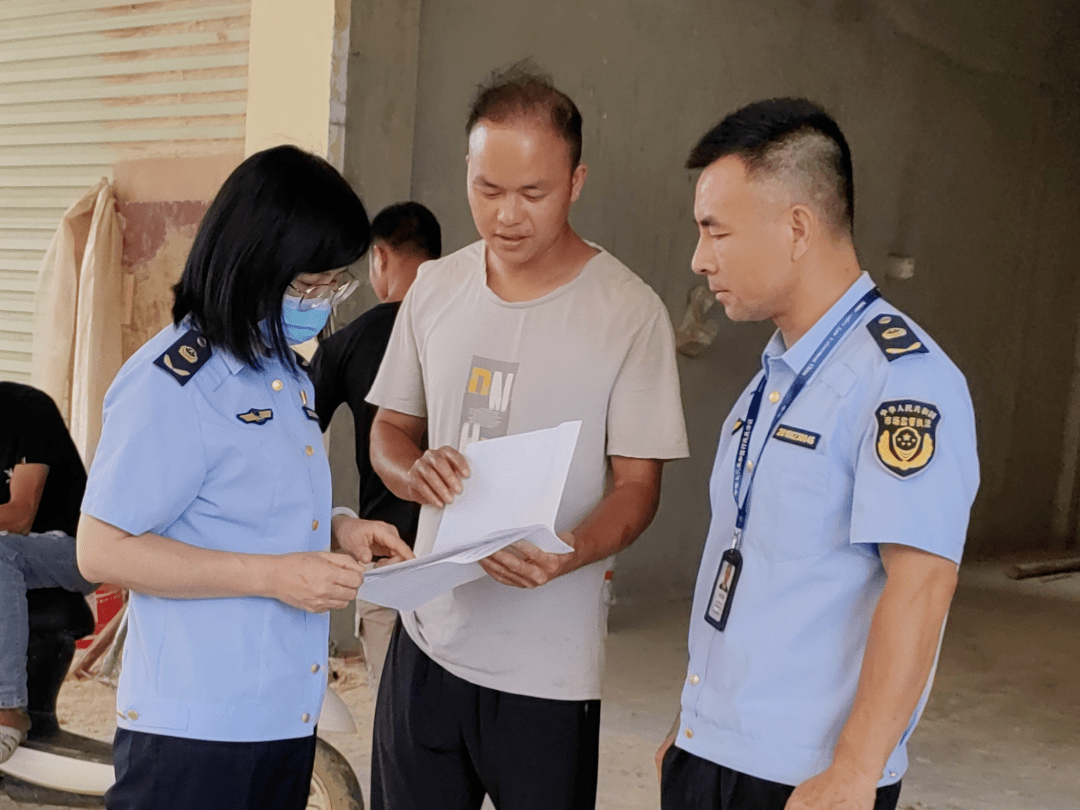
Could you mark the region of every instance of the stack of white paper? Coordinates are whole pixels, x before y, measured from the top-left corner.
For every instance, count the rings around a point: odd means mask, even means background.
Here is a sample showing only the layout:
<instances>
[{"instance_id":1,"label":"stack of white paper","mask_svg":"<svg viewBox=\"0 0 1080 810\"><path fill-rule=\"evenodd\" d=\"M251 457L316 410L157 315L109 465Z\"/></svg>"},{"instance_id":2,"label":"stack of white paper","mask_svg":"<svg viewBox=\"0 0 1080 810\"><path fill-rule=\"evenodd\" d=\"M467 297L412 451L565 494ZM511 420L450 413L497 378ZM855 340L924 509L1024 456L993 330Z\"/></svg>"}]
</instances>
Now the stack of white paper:
<instances>
[{"instance_id":1,"label":"stack of white paper","mask_svg":"<svg viewBox=\"0 0 1080 810\"><path fill-rule=\"evenodd\" d=\"M553 428L474 443L463 452L470 465L470 477L463 482L463 493L445 508L432 553L421 558L368 571L357 597L361 599L400 610L413 610L441 594L486 574L477 562L522 539L549 553L568 553L573 549L558 538L553 528L582 422L567 422Z\"/></svg>"}]
</instances>

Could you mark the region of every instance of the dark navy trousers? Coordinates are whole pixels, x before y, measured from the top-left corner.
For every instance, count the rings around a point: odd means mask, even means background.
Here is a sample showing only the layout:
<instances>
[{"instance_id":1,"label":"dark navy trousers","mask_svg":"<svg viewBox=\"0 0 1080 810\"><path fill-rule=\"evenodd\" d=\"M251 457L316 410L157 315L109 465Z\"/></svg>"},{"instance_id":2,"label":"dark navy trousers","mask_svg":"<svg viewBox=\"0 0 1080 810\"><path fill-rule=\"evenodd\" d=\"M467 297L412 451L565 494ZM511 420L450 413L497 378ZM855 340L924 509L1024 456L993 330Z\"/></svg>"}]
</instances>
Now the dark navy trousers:
<instances>
[{"instance_id":1,"label":"dark navy trousers","mask_svg":"<svg viewBox=\"0 0 1080 810\"><path fill-rule=\"evenodd\" d=\"M665 755L662 766L661 810L783 810L794 789L793 786L772 782L729 769L684 751L673 745ZM898 783L878 789L874 810L895 810L902 786Z\"/></svg>"},{"instance_id":2,"label":"dark navy trousers","mask_svg":"<svg viewBox=\"0 0 1080 810\"><path fill-rule=\"evenodd\" d=\"M265 742L224 742L196 740L117 729L114 745L114 759L117 781L104 797L107 810L304 810L307 806L315 754L316 736Z\"/></svg>"}]
</instances>

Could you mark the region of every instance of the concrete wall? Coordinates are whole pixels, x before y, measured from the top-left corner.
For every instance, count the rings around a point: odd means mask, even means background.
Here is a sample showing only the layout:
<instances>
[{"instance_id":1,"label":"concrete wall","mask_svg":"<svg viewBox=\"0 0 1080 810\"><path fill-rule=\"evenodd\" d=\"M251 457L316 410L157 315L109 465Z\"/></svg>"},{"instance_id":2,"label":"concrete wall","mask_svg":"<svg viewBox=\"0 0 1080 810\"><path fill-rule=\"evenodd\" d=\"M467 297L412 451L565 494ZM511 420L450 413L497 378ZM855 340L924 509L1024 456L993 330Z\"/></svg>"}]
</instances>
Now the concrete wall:
<instances>
[{"instance_id":1,"label":"concrete wall","mask_svg":"<svg viewBox=\"0 0 1080 810\"><path fill-rule=\"evenodd\" d=\"M653 285L678 321L695 280L688 268L695 241L692 208L694 175L680 167L691 144L724 113L757 97L805 94L823 103L839 119L854 149L857 187L857 243L862 261L893 302L905 309L944 346L968 377L978 415L984 483L974 512L969 544L970 554L1063 546L1073 534L1079 408L1074 399L1080 236L1075 188L1080 176L1080 123L1076 111L1078 16L1067 4L937 3L926 0L709 2L702 0L501 3L494 0L424 0L419 23L419 54L410 189L439 216L448 251L476 238L466 203L463 123L472 89L491 69L527 56L535 57L583 109L589 179L573 216L580 233L604 245ZM661 512L653 528L618 561L615 585L620 596L685 594L693 580L709 518L705 489L719 424L757 365L769 326L728 323L721 315L720 335L704 356L680 361L693 458L667 467ZM913 256L918 264L911 282L886 283L882 271L888 253ZM359 99L351 82L349 117Z\"/></svg>"},{"instance_id":2,"label":"concrete wall","mask_svg":"<svg viewBox=\"0 0 1080 810\"><path fill-rule=\"evenodd\" d=\"M345 120L343 173L361 197L371 218L384 206L410 197L419 46L420 0L353 0L346 67L348 89ZM329 430L329 454L333 471L334 503L357 507L359 478L355 463L353 423L347 407L338 410ZM366 283L336 310L333 323L342 326L378 301ZM366 264L360 265L361 275L366 271Z\"/></svg>"}]
</instances>

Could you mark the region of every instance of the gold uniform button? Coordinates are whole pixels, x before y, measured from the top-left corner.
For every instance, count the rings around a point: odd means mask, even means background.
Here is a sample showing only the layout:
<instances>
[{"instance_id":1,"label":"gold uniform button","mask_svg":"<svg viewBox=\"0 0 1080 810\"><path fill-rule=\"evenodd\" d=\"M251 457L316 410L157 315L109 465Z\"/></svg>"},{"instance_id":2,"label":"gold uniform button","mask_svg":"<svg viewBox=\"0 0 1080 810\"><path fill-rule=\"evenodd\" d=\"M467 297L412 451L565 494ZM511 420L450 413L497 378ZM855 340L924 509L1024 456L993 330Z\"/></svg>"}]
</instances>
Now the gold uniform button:
<instances>
[{"instance_id":1,"label":"gold uniform button","mask_svg":"<svg viewBox=\"0 0 1080 810\"><path fill-rule=\"evenodd\" d=\"M281 391L283 387L283 382L279 379L275 379L271 384L272 389L275 391Z\"/></svg>"},{"instance_id":2,"label":"gold uniform button","mask_svg":"<svg viewBox=\"0 0 1080 810\"><path fill-rule=\"evenodd\" d=\"M305 712L302 716L302 722L307 723L310 721L310 714L306 713Z\"/></svg>"},{"instance_id":3,"label":"gold uniform button","mask_svg":"<svg viewBox=\"0 0 1080 810\"><path fill-rule=\"evenodd\" d=\"M690 684L695 686L700 682L700 678L696 675L692 675L690 678Z\"/></svg>"},{"instance_id":4,"label":"gold uniform button","mask_svg":"<svg viewBox=\"0 0 1080 810\"><path fill-rule=\"evenodd\" d=\"M313 447L309 445L305 447L305 451L304 451L307 456L312 456L314 452Z\"/></svg>"},{"instance_id":5,"label":"gold uniform button","mask_svg":"<svg viewBox=\"0 0 1080 810\"><path fill-rule=\"evenodd\" d=\"M685 735L688 739L693 737L693 733L692 729L686 727L685 731Z\"/></svg>"},{"instance_id":6,"label":"gold uniform button","mask_svg":"<svg viewBox=\"0 0 1080 810\"><path fill-rule=\"evenodd\" d=\"M780 398L780 394L778 391L774 391L769 394L769 401L774 404L778 402Z\"/></svg>"},{"instance_id":7,"label":"gold uniform button","mask_svg":"<svg viewBox=\"0 0 1080 810\"><path fill-rule=\"evenodd\" d=\"M319 526L319 522L317 519L312 521L312 529L313 531L318 530Z\"/></svg>"},{"instance_id":8,"label":"gold uniform button","mask_svg":"<svg viewBox=\"0 0 1080 810\"><path fill-rule=\"evenodd\" d=\"M754 467L754 463L752 460L748 460L747 463L747 469L748 471L752 471Z\"/></svg>"},{"instance_id":9,"label":"gold uniform button","mask_svg":"<svg viewBox=\"0 0 1080 810\"><path fill-rule=\"evenodd\" d=\"M134 721L139 718L139 713L134 710L130 710L126 713L129 720Z\"/></svg>"},{"instance_id":10,"label":"gold uniform button","mask_svg":"<svg viewBox=\"0 0 1080 810\"><path fill-rule=\"evenodd\" d=\"M314 674L319 672L321 668L319 664L313 664L311 668L311 672Z\"/></svg>"}]
</instances>

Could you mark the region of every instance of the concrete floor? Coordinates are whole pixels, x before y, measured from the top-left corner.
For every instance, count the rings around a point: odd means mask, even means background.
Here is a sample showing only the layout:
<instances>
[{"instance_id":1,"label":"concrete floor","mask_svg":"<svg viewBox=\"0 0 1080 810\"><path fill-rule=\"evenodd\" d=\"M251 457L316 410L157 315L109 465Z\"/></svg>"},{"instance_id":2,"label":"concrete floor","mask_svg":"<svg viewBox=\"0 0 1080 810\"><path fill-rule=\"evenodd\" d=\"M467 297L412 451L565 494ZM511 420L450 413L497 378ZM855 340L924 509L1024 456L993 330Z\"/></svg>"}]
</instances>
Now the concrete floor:
<instances>
[{"instance_id":1,"label":"concrete floor","mask_svg":"<svg viewBox=\"0 0 1080 810\"><path fill-rule=\"evenodd\" d=\"M946 635L934 692L911 746L912 763L899 804L902 810L1077 810L1080 800L1080 576L1014 582L1005 578L1001 563L965 565ZM653 604L621 602L612 610L602 724L599 809L604 810L656 810L658 795L652 754L673 719L685 669L685 643L689 603ZM329 737L349 758L367 790L372 707L360 667L348 667L344 697L358 721L361 734ZM60 697L66 724L105 737L112 716L111 693L99 684L77 684ZM17 808L0 793L0 810Z\"/></svg>"}]
</instances>

